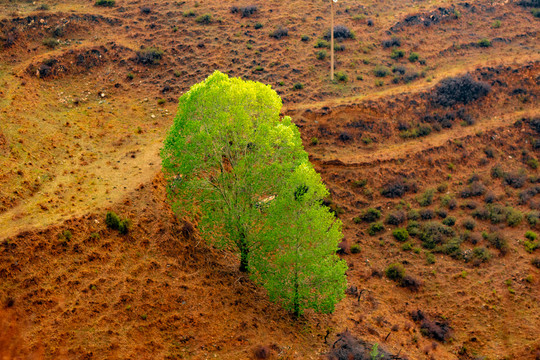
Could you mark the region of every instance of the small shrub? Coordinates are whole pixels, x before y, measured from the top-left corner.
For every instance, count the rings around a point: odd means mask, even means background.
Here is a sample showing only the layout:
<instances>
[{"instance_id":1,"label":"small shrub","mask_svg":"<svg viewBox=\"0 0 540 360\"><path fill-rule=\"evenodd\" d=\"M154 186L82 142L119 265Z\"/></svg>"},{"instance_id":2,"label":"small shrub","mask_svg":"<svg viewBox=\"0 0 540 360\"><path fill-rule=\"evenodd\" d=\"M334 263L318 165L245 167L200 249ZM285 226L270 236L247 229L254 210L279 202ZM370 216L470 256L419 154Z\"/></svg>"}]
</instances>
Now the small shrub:
<instances>
[{"instance_id":1,"label":"small shrub","mask_svg":"<svg viewBox=\"0 0 540 360\"><path fill-rule=\"evenodd\" d=\"M527 165L531 167L533 169L537 169L539 166L539 162L538 160L534 158L531 158L527 161Z\"/></svg>"},{"instance_id":2,"label":"small shrub","mask_svg":"<svg viewBox=\"0 0 540 360\"><path fill-rule=\"evenodd\" d=\"M405 270L402 264L398 263L392 263L386 268L385 273L387 277L391 280L400 282L404 277L405 275Z\"/></svg>"},{"instance_id":3,"label":"small shrub","mask_svg":"<svg viewBox=\"0 0 540 360\"><path fill-rule=\"evenodd\" d=\"M130 80L133 80L135 76L133 73L128 73L126 77Z\"/></svg>"},{"instance_id":4,"label":"small shrub","mask_svg":"<svg viewBox=\"0 0 540 360\"><path fill-rule=\"evenodd\" d=\"M420 212L418 210L412 209L407 213L407 218L410 220L419 220L420 218Z\"/></svg>"},{"instance_id":5,"label":"small shrub","mask_svg":"<svg viewBox=\"0 0 540 360\"><path fill-rule=\"evenodd\" d=\"M426 263L430 265L435 263L436 262L436 258L434 254L428 251L428 252L425 253L426 257Z\"/></svg>"},{"instance_id":6,"label":"small shrub","mask_svg":"<svg viewBox=\"0 0 540 360\"><path fill-rule=\"evenodd\" d=\"M387 68L387 67L380 65L379 65L375 67L374 71L374 75L377 77L385 77L390 74L390 69Z\"/></svg>"},{"instance_id":7,"label":"small shrub","mask_svg":"<svg viewBox=\"0 0 540 360\"><path fill-rule=\"evenodd\" d=\"M525 250L530 253L533 253L536 249L540 248L540 243L537 241L525 241L524 244Z\"/></svg>"},{"instance_id":8,"label":"small shrub","mask_svg":"<svg viewBox=\"0 0 540 360\"><path fill-rule=\"evenodd\" d=\"M500 20L496 20L492 25L493 28L500 28L501 26L501 22Z\"/></svg>"},{"instance_id":9,"label":"small shrub","mask_svg":"<svg viewBox=\"0 0 540 360\"><path fill-rule=\"evenodd\" d=\"M316 137L312 137L310 141L310 144L314 146L319 144L319 139Z\"/></svg>"},{"instance_id":10,"label":"small shrub","mask_svg":"<svg viewBox=\"0 0 540 360\"><path fill-rule=\"evenodd\" d=\"M390 57L395 60L402 58L405 56L405 52L403 50L399 49L393 49L391 54Z\"/></svg>"},{"instance_id":11,"label":"small shrub","mask_svg":"<svg viewBox=\"0 0 540 360\"><path fill-rule=\"evenodd\" d=\"M355 37L354 33L347 27L343 25L337 25L335 26L334 27L334 38L337 39L354 39ZM330 28L325 35L324 37L326 41L331 39L331 35Z\"/></svg>"},{"instance_id":12,"label":"small shrub","mask_svg":"<svg viewBox=\"0 0 540 360\"><path fill-rule=\"evenodd\" d=\"M271 33L270 36L274 38L279 40L280 39L287 36L289 31L287 28L279 27Z\"/></svg>"},{"instance_id":13,"label":"small shrub","mask_svg":"<svg viewBox=\"0 0 540 360\"><path fill-rule=\"evenodd\" d=\"M479 196L484 195L486 191L486 187L479 181L473 181L473 182L469 184L466 188L461 191L460 195L462 198L466 198Z\"/></svg>"},{"instance_id":14,"label":"small shrub","mask_svg":"<svg viewBox=\"0 0 540 360\"><path fill-rule=\"evenodd\" d=\"M491 233L483 232L482 235L492 246L499 250L502 255L506 254L508 250L508 245L507 241L502 234L498 233L499 232Z\"/></svg>"},{"instance_id":15,"label":"small shrub","mask_svg":"<svg viewBox=\"0 0 540 360\"><path fill-rule=\"evenodd\" d=\"M474 80L470 74L466 74L468 75L447 78L442 80L441 81L436 88L432 97L432 102L443 107L450 107L459 104L467 104L477 100L487 95L491 90L490 86L486 83Z\"/></svg>"},{"instance_id":16,"label":"small shrub","mask_svg":"<svg viewBox=\"0 0 540 360\"><path fill-rule=\"evenodd\" d=\"M466 229L470 231L473 231L476 227L476 222L471 218L467 218L469 219L465 219L462 223L462 226Z\"/></svg>"},{"instance_id":17,"label":"small shrub","mask_svg":"<svg viewBox=\"0 0 540 360\"><path fill-rule=\"evenodd\" d=\"M163 50L160 49L155 47L148 47L150 48L146 48L139 50L141 51L137 51L136 56L137 56L136 61L141 64L148 65L153 65L159 63L163 56Z\"/></svg>"},{"instance_id":18,"label":"small shrub","mask_svg":"<svg viewBox=\"0 0 540 360\"><path fill-rule=\"evenodd\" d=\"M437 209L436 212L437 216L442 219L446 219L448 215L447 211L443 209Z\"/></svg>"},{"instance_id":19,"label":"small shrub","mask_svg":"<svg viewBox=\"0 0 540 360\"><path fill-rule=\"evenodd\" d=\"M413 244L411 242L407 242L402 244L401 249L404 251L409 251L413 249Z\"/></svg>"},{"instance_id":20,"label":"small shrub","mask_svg":"<svg viewBox=\"0 0 540 360\"><path fill-rule=\"evenodd\" d=\"M506 184L514 188L518 189L523 187L526 181L526 173L523 171L519 171L517 172L512 172L504 173L503 177Z\"/></svg>"},{"instance_id":21,"label":"small shrub","mask_svg":"<svg viewBox=\"0 0 540 360\"><path fill-rule=\"evenodd\" d=\"M213 22L212 15L210 14L203 14L196 18L195 21L200 24L210 24Z\"/></svg>"},{"instance_id":22,"label":"small shrub","mask_svg":"<svg viewBox=\"0 0 540 360\"><path fill-rule=\"evenodd\" d=\"M419 233L420 235L420 225L418 222L414 221L410 221L407 225L406 229L410 236L417 236Z\"/></svg>"},{"instance_id":23,"label":"small shrub","mask_svg":"<svg viewBox=\"0 0 540 360\"><path fill-rule=\"evenodd\" d=\"M400 47L401 45L401 39L395 36L390 39L384 40L382 43L383 47L387 48L396 47Z\"/></svg>"},{"instance_id":24,"label":"small shrub","mask_svg":"<svg viewBox=\"0 0 540 360\"><path fill-rule=\"evenodd\" d=\"M263 24L259 22L257 22L256 24L255 22L254 28L257 30L263 28Z\"/></svg>"},{"instance_id":25,"label":"small shrub","mask_svg":"<svg viewBox=\"0 0 540 360\"><path fill-rule=\"evenodd\" d=\"M418 53L412 52L411 52L408 58L408 59L410 62L414 62L418 61L419 57Z\"/></svg>"},{"instance_id":26,"label":"small shrub","mask_svg":"<svg viewBox=\"0 0 540 360\"><path fill-rule=\"evenodd\" d=\"M521 223L523 219L523 215L521 212L510 207L509 207L507 208L506 209L506 221L509 226L513 227L517 226Z\"/></svg>"},{"instance_id":27,"label":"small shrub","mask_svg":"<svg viewBox=\"0 0 540 360\"><path fill-rule=\"evenodd\" d=\"M380 222L376 222L369 225L368 231L369 235L374 236L379 233L383 231L384 231L384 227L382 223Z\"/></svg>"},{"instance_id":28,"label":"small shrub","mask_svg":"<svg viewBox=\"0 0 540 360\"><path fill-rule=\"evenodd\" d=\"M115 0L98 0L95 2L95 6L112 7L115 5Z\"/></svg>"},{"instance_id":29,"label":"small shrub","mask_svg":"<svg viewBox=\"0 0 540 360\"><path fill-rule=\"evenodd\" d=\"M365 179L359 179L361 180L357 180L353 181L353 185L356 187L361 187L359 188L366 186L367 184L367 180Z\"/></svg>"},{"instance_id":30,"label":"small shrub","mask_svg":"<svg viewBox=\"0 0 540 360\"><path fill-rule=\"evenodd\" d=\"M444 225L449 226L454 226L456 222L456 218L451 216L446 218L442 221L443 226Z\"/></svg>"},{"instance_id":31,"label":"small shrub","mask_svg":"<svg viewBox=\"0 0 540 360\"><path fill-rule=\"evenodd\" d=\"M54 48L60 45L60 41L58 39L52 38L47 38L42 41L43 45L49 48Z\"/></svg>"},{"instance_id":32,"label":"small shrub","mask_svg":"<svg viewBox=\"0 0 540 360\"><path fill-rule=\"evenodd\" d=\"M532 260L531 263L534 266L539 269L540 269L540 258L536 258Z\"/></svg>"},{"instance_id":33,"label":"small shrub","mask_svg":"<svg viewBox=\"0 0 540 360\"><path fill-rule=\"evenodd\" d=\"M385 223L391 225L399 225L406 221L406 215L404 211L399 210L388 214L388 215L385 220Z\"/></svg>"},{"instance_id":34,"label":"small shrub","mask_svg":"<svg viewBox=\"0 0 540 360\"><path fill-rule=\"evenodd\" d=\"M482 247L475 247L472 252L472 254L470 258L470 261L472 261L473 265L477 266L481 263L483 263L487 262L491 259L492 255L486 248Z\"/></svg>"},{"instance_id":35,"label":"small shrub","mask_svg":"<svg viewBox=\"0 0 540 360\"><path fill-rule=\"evenodd\" d=\"M304 88L304 85L301 83L296 83L293 85L293 89L296 90L300 90Z\"/></svg>"},{"instance_id":36,"label":"small shrub","mask_svg":"<svg viewBox=\"0 0 540 360\"><path fill-rule=\"evenodd\" d=\"M335 75L335 79L340 82L347 82L348 78L348 75L346 73L342 72L336 72Z\"/></svg>"},{"instance_id":37,"label":"small shrub","mask_svg":"<svg viewBox=\"0 0 540 360\"><path fill-rule=\"evenodd\" d=\"M320 38L314 46L316 48L330 48L330 43Z\"/></svg>"},{"instance_id":38,"label":"small shrub","mask_svg":"<svg viewBox=\"0 0 540 360\"><path fill-rule=\"evenodd\" d=\"M393 230L392 234L397 241L404 242L408 240L409 236L409 234L407 230L403 228L398 228Z\"/></svg>"},{"instance_id":39,"label":"small shrub","mask_svg":"<svg viewBox=\"0 0 540 360\"><path fill-rule=\"evenodd\" d=\"M404 275L400 282L400 286L403 287L410 289L411 291L415 291L415 292L419 290L422 284L421 281L409 275Z\"/></svg>"},{"instance_id":40,"label":"small shrub","mask_svg":"<svg viewBox=\"0 0 540 360\"><path fill-rule=\"evenodd\" d=\"M478 43L478 46L483 47L490 47L492 44L490 40L486 38L481 39Z\"/></svg>"},{"instance_id":41,"label":"small shrub","mask_svg":"<svg viewBox=\"0 0 540 360\"><path fill-rule=\"evenodd\" d=\"M151 12L151 8L146 6L144 6L140 8L141 13L146 14L150 14Z\"/></svg>"},{"instance_id":42,"label":"small shrub","mask_svg":"<svg viewBox=\"0 0 540 360\"><path fill-rule=\"evenodd\" d=\"M525 234L525 238L526 238L531 241L535 241L538 237L538 234L532 231L527 231Z\"/></svg>"},{"instance_id":43,"label":"small shrub","mask_svg":"<svg viewBox=\"0 0 540 360\"><path fill-rule=\"evenodd\" d=\"M159 98L157 102L158 104L159 105L164 105L166 103L166 99L160 98L160 100Z\"/></svg>"},{"instance_id":44,"label":"small shrub","mask_svg":"<svg viewBox=\"0 0 540 360\"><path fill-rule=\"evenodd\" d=\"M182 15L184 16L182 17L195 17L196 15L195 11L193 10L186 10L188 11L184 11Z\"/></svg>"},{"instance_id":45,"label":"small shrub","mask_svg":"<svg viewBox=\"0 0 540 360\"><path fill-rule=\"evenodd\" d=\"M446 195L441 198L441 204L442 206L447 207L451 210L456 208L457 204L457 201L450 195Z\"/></svg>"},{"instance_id":46,"label":"small shrub","mask_svg":"<svg viewBox=\"0 0 540 360\"><path fill-rule=\"evenodd\" d=\"M527 214L526 218L528 223L532 226L536 226L537 225L539 221L540 215L537 211L535 211Z\"/></svg>"},{"instance_id":47,"label":"small shrub","mask_svg":"<svg viewBox=\"0 0 540 360\"><path fill-rule=\"evenodd\" d=\"M361 249L359 245L358 244L354 244L352 245L350 250L352 254L355 254L360 253Z\"/></svg>"},{"instance_id":48,"label":"small shrub","mask_svg":"<svg viewBox=\"0 0 540 360\"><path fill-rule=\"evenodd\" d=\"M389 182L384 185L380 193L385 197L390 198L395 198L402 197L405 193L410 191L415 192L416 188L415 184L407 182L402 178L397 178Z\"/></svg>"},{"instance_id":49,"label":"small shrub","mask_svg":"<svg viewBox=\"0 0 540 360\"><path fill-rule=\"evenodd\" d=\"M381 218L381 213L378 209L372 208L370 208L366 210L361 214L360 219L365 222L374 222Z\"/></svg>"},{"instance_id":50,"label":"small shrub","mask_svg":"<svg viewBox=\"0 0 540 360\"><path fill-rule=\"evenodd\" d=\"M455 236L455 233L453 229L440 223L436 222L428 222L423 226L420 234L420 238L422 242L422 244L425 248L432 249L439 245L445 244L449 239Z\"/></svg>"},{"instance_id":51,"label":"small shrub","mask_svg":"<svg viewBox=\"0 0 540 360\"><path fill-rule=\"evenodd\" d=\"M434 218L435 216L435 214L433 210L431 209L421 209L419 212L420 216L422 220L430 220Z\"/></svg>"},{"instance_id":52,"label":"small shrub","mask_svg":"<svg viewBox=\"0 0 540 360\"><path fill-rule=\"evenodd\" d=\"M107 212L105 222L107 227L114 230L118 230L119 229L119 225L121 221L119 217L116 213L112 212Z\"/></svg>"},{"instance_id":53,"label":"small shrub","mask_svg":"<svg viewBox=\"0 0 540 360\"><path fill-rule=\"evenodd\" d=\"M427 189L422 195L417 198L417 200L420 206L424 206L423 207L431 205L433 203L433 199L435 191L432 189Z\"/></svg>"}]
</instances>

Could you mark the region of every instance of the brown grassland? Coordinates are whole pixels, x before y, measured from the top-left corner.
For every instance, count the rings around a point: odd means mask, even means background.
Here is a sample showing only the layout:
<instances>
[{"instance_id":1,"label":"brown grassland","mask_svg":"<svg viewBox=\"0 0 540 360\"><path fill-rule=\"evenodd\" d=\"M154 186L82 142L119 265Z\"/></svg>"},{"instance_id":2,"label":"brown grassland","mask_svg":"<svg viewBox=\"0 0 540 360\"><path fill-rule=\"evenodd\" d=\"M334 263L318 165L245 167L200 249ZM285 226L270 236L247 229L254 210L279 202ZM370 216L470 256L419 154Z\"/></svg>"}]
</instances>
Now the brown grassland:
<instances>
[{"instance_id":1,"label":"brown grassland","mask_svg":"<svg viewBox=\"0 0 540 360\"><path fill-rule=\"evenodd\" d=\"M324 37L329 28L329 2L320 0L269 1L165 0L116 0L113 6L98 6L91 0L0 0L0 359L324 359L343 331L404 359L540 359L540 242L524 237L527 231L539 232L540 190L540 51L538 33L540 21L526 4L504 0L401 0L340 0L336 6L336 23L353 30L355 37L337 41L336 82L329 82L329 53ZM345 238L340 251L349 266L347 296L330 316L310 313L297 320L270 300L239 271L235 255L211 248L198 237L195 223L174 217L168 204L159 156L160 146L173 120L179 96L216 70L272 85L284 100L283 114L290 115L299 128L307 151L331 193L327 202L344 224ZM491 88L474 101L446 106L436 96L442 80L467 74ZM112 210L131 221L131 230L125 236L104 226L105 213ZM409 276L401 286L384 275L387 265L398 262ZM231 6L258 6L254 14L231 13ZM393 234L396 228L408 228L411 238L399 242ZM380 218L362 218L368 208L378 209ZM286 36L271 36L280 29Z\"/></svg>"}]
</instances>

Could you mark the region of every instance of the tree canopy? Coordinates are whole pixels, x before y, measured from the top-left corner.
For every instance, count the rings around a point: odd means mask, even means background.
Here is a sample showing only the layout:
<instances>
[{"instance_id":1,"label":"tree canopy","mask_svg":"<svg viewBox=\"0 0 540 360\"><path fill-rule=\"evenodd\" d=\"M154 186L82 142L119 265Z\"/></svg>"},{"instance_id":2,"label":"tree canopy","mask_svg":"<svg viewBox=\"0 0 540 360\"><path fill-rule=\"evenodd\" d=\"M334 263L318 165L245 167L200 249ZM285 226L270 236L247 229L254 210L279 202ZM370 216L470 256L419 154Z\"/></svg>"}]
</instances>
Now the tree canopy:
<instances>
[{"instance_id":1,"label":"tree canopy","mask_svg":"<svg viewBox=\"0 0 540 360\"><path fill-rule=\"evenodd\" d=\"M308 307L321 311L330 311L343 294L345 285L344 264L335 254L341 237L341 223L322 204L323 197L327 195L327 190L308 160L308 156L303 147L298 129L289 117L280 118L281 100L271 87L260 83L231 78L217 71L204 81L194 86L180 98L177 115L165 141L161 154L173 209L178 215L197 218L199 231L204 238L217 247L236 252L240 255L240 271L249 271L253 279L267 288L271 298L298 314ZM278 281L283 281L280 291Z\"/></svg>"}]
</instances>

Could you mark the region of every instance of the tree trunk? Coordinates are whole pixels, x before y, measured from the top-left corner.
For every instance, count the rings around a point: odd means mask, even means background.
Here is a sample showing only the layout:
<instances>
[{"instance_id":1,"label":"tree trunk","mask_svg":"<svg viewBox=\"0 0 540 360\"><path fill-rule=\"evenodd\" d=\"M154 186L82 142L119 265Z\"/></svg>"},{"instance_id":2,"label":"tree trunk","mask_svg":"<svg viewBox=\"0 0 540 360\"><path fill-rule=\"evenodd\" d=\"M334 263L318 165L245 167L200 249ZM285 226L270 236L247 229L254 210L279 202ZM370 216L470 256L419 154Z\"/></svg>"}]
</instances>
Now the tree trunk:
<instances>
[{"instance_id":1,"label":"tree trunk","mask_svg":"<svg viewBox=\"0 0 540 360\"><path fill-rule=\"evenodd\" d=\"M240 266L239 270L242 272L248 272L248 267L249 248L248 246L246 237L244 232L240 232L240 236L239 247L241 260L240 258Z\"/></svg>"},{"instance_id":2,"label":"tree trunk","mask_svg":"<svg viewBox=\"0 0 540 360\"><path fill-rule=\"evenodd\" d=\"M300 312L299 295L298 272L295 273L294 285L293 306L294 315L297 319L300 315Z\"/></svg>"}]
</instances>

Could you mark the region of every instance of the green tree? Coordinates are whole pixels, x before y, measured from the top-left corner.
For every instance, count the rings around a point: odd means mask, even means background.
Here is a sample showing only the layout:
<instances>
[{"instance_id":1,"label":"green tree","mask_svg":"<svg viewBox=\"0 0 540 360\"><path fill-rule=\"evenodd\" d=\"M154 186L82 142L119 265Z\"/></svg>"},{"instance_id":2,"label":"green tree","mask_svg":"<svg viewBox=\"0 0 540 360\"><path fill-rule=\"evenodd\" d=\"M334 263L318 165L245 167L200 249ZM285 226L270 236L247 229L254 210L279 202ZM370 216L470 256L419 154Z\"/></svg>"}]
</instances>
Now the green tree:
<instances>
[{"instance_id":1,"label":"green tree","mask_svg":"<svg viewBox=\"0 0 540 360\"><path fill-rule=\"evenodd\" d=\"M342 238L341 223L321 202L329 193L320 178L309 162L303 162L294 172L280 189L275 199L271 202L266 210L267 215L261 234L262 246L254 252L252 278L263 285L267 290L271 300L281 303L283 307L291 311L297 316L301 315L305 309L311 308L319 312L328 313L333 311L336 303L343 298L346 285L345 271L348 265L336 255L337 246Z\"/></svg>"},{"instance_id":2,"label":"green tree","mask_svg":"<svg viewBox=\"0 0 540 360\"><path fill-rule=\"evenodd\" d=\"M298 130L289 117L280 119L281 99L270 87L259 83L232 78L217 71L203 82L194 86L180 98L177 115L165 141L161 154L173 210L180 216L197 217L199 230L202 236L217 247L240 253L240 271L248 271L250 252L261 244L258 235L264 215L261 209L267 199L276 194L288 176L301 163L309 159L303 148Z\"/></svg>"},{"instance_id":3,"label":"green tree","mask_svg":"<svg viewBox=\"0 0 540 360\"><path fill-rule=\"evenodd\" d=\"M311 164L303 148L300 133L289 117L280 118L281 99L270 87L259 83L229 77L216 71L203 82L192 87L180 100L178 113L165 141L161 155L173 209L178 215L196 217L201 236L217 247L237 252L240 256L240 271L249 271L252 279L266 287L270 298L300 316L307 307L322 312L332 312L337 301L343 298L346 285L345 271L347 266L336 254L338 244L342 237L341 223L321 201L329 193Z\"/></svg>"}]
</instances>

